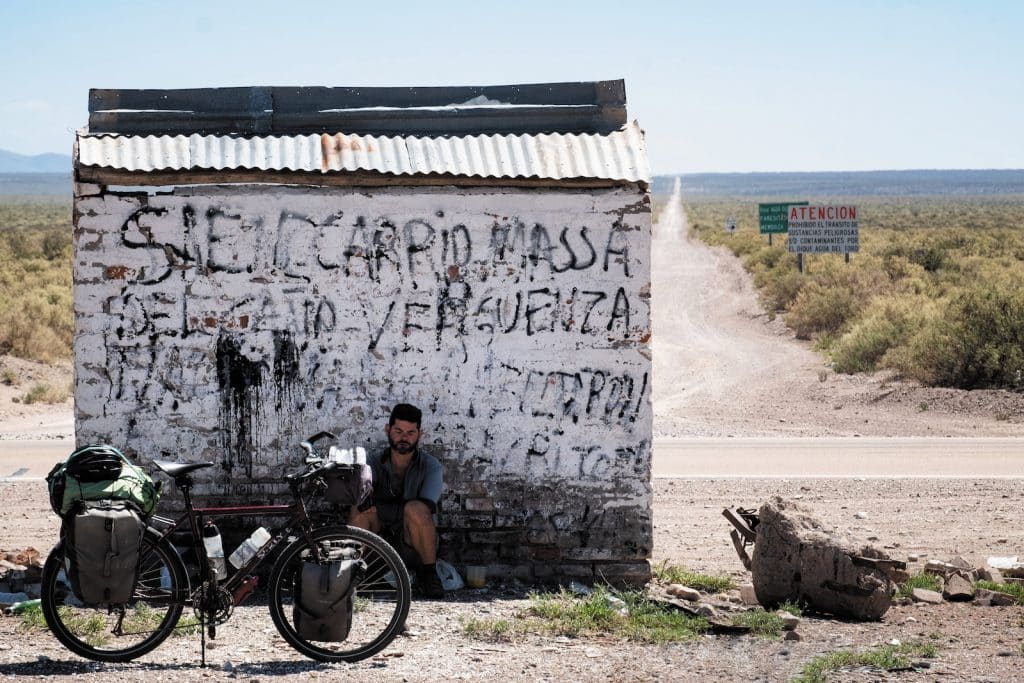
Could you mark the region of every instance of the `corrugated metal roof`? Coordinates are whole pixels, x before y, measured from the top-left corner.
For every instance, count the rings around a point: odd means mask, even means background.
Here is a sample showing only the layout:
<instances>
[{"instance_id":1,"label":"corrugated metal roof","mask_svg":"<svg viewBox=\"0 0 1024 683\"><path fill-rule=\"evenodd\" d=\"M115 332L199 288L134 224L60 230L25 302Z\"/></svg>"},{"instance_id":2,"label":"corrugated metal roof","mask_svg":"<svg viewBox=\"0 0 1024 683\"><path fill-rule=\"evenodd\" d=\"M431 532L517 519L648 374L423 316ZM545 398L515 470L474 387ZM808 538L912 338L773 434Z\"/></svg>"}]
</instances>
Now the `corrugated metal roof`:
<instances>
[{"instance_id":1,"label":"corrugated metal roof","mask_svg":"<svg viewBox=\"0 0 1024 683\"><path fill-rule=\"evenodd\" d=\"M313 135L236 137L221 135L140 136L79 132L79 164L135 172L248 169L253 170L333 172L369 172L405 176L436 174L484 178L595 179L651 182L643 134L636 122L608 134L475 135L451 137L430 137L329 134Z\"/></svg>"}]
</instances>

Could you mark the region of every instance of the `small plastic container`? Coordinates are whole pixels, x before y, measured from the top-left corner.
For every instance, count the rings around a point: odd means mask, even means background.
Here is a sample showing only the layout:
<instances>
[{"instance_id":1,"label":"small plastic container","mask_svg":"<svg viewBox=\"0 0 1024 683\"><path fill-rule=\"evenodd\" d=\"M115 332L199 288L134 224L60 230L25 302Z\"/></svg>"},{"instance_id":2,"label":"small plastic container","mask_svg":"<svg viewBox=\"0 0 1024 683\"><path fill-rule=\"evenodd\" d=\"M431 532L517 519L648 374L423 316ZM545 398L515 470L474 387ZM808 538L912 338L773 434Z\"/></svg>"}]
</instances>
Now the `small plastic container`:
<instances>
[{"instance_id":1,"label":"small plastic container","mask_svg":"<svg viewBox=\"0 0 1024 683\"><path fill-rule=\"evenodd\" d=\"M263 527L259 527L254 531L252 535L241 544L231 555L228 560L235 568L240 568L254 556L265 545L270 541L271 537L270 533Z\"/></svg>"},{"instance_id":2,"label":"small plastic container","mask_svg":"<svg viewBox=\"0 0 1024 683\"><path fill-rule=\"evenodd\" d=\"M479 565L470 565L466 567L466 584L471 588L483 588L486 584L487 567Z\"/></svg>"}]
</instances>

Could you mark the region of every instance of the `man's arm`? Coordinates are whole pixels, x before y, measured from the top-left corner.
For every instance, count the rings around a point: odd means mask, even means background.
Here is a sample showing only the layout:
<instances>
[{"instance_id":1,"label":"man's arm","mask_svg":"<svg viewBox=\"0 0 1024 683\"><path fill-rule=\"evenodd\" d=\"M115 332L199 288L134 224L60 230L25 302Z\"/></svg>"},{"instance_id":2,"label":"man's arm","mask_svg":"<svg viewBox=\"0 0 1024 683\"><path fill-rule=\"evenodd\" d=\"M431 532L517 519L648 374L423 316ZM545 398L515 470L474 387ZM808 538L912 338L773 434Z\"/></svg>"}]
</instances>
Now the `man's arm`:
<instances>
[{"instance_id":1,"label":"man's arm","mask_svg":"<svg viewBox=\"0 0 1024 683\"><path fill-rule=\"evenodd\" d=\"M419 489L417 499L423 502L429 509L432 514L436 512L443 488L443 468L440 462L432 456L425 457L425 473L423 482Z\"/></svg>"}]
</instances>

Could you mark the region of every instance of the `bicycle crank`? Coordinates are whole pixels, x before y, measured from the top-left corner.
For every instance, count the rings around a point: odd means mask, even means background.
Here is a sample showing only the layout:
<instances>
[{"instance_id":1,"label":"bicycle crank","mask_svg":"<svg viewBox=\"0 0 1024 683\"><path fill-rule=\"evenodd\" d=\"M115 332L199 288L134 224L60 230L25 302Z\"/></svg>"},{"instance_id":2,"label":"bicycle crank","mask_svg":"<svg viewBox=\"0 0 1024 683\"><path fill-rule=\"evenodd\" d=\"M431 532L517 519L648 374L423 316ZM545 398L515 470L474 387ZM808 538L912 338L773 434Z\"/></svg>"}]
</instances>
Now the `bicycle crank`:
<instances>
[{"instance_id":1,"label":"bicycle crank","mask_svg":"<svg viewBox=\"0 0 1024 683\"><path fill-rule=\"evenodd\" d=\"M233 613L234 601L232 593L220 586L215 587L201 587L192 594L192 601L196 618L207 626L212 627L226 622Z\"/></svg>"}]
</instances>

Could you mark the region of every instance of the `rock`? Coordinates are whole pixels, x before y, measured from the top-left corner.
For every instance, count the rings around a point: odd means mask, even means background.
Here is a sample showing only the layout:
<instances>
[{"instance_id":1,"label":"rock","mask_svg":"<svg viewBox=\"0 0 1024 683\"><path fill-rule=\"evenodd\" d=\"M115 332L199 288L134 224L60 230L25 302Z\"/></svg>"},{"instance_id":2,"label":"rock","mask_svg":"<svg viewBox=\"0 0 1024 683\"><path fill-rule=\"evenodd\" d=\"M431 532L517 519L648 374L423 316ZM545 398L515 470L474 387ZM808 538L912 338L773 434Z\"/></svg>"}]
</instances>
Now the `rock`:
<instances>
[{"instance_id":1,"label":"rock","mask_svg":"<svg viewBox=\"0 0 1024 683\"><path fill-rule=\"evenodd\" d=\"M911 575L908 571L893 568L889 573L894 583L899 584L905 583L909 580Z\"/></svg>"},{"instance_id":2,"label":"rock","mask_svg":"<svg viewBox=\"0 0 1024 683\"><path fill-rule=\"evenodd\" d=\"M998 584L1002 584L1006 582L1001 571L995 568L992 568L987 570L989 576L988 580Z\"/></svg>"},{"instance_id":3,"label":"rock","mask_svg":"<svg viewBox=\"0 0 1024 683\"><path fill-rule=\"evenodd\" d=\"M920 557L918 554L908 554L907 561L910 562L915 562L919 561Z\"/></svg>"},{"instance_id":4,"label":"rock","mask_svg":"<svg viewBox=\"0 0 1024 683\"><path fill-rule=\"evenodd\" d=\"M984 606L1011 606L1015 604L1015 600L1013 596L1005 593L984 589L979 589L975 595L975 603Z\"/></svg>"},{"instance_id":5,"label":"rock","mask_svg":"<svg viewBox=\"0 0 1024 683\"><path fill-rule=\"evenodd\" d=\"M945 586L942 590L942 597L953 602L964 602L974 599L974 586L960 574L954 573L946 582Z\"/></svg>"},{"instance_id":6,"label":"rock","mask_svg":"<svg viewBox=\"0 0 1024 683\"><path fill-rule=\"evenodd\" d=\"M715 608L711 605L705 604L701 604L697 611L699 615L704 617L710 620L718 619L719 615Z\"/></svg>"},{"instance_id":7,"label":"rock","mask_svg":"<svg viewBox=\"0 0 1024 683\"><path fill-rule=\"evenodd\" d=\"M955 571L956 567L948 563L937 560L928 560L925 564L923 571L932 574L943 577Z\"/></svg>"},{"instance_id":8,"label":"rock","mask_svg":"<svg viewBox=\"0 0 1024 683\"><path fill-rule=\"evenodd\" d=\"M932 604L941 604L943 601L942 594L936 591L933 591L921 588L913 589L911 597L916 602Z\"/></svg>"},{"instance_id":9,"label":"rock","mask_svg":"<svg viewBox=\"0 0 1024 683\"><path fill-rule=\"evenodd\" d=\"M794 630L800 624L801 618L784 610L778 610L775 614L783 620L783 629L789 631Z\"/></svg>"},{"instance_id":10,"label":"rock","mask_svg":"<svg viewBox=\"0 0 1024 683\"><path fill-rule=\"evenodd\" d=\"M669 594L684 600L691 601L698 601L701 596L700 592L695 589L679 584L670 584L666 590Z\"/></svg>"},{"instance_id":11,"label":"rock","mask_svg":"<svg viewBox=\"0 0 1024 683\"><path fill-rule=\"evenodd\" d=\"M860 519L865 519L869 516L866 512L860 511L854 514L855 518Z\"/></svg>"},{"instance_id":12,"label":"rock","mask_svg":"<svg viewBox=\"0 0 1024 683\"><path fill-rule=\"evenodd\" d=\"M949 564L958 569L971 570L973 569L972 565L963 558L958 556L950 560Z\"/></svg>"},{"instance_id":13,"label":"rock","mask_svg":"<svg viewBox=\"0 0 1024 683\"><path fill-rule=\"evenodd\" d=\"M792 631L787 631L783 639L785 641L802 641L802 637L796 630L790 630Z\"/></svg>"},{"instance_id":14,"label":"rock","mask_svg":"<svg viewBox=\"0 0 1024 683\"><path fill-rule=\"evenodd\" d=\"M758 599L755 588L753 584L744 584L740 586L740 592L741 600L743 604L755 606L761 604Z\"/></svg>"},{"instance_id":15,"label":"rock","mask_svg":"<svg viewBox=\"0 0 1024 683\"><path fill-rule=\"evenodd\" d=\"M855 563L853 558L866 558L870 560L891 560L882 550L829 531L801 504L775 497L760 508L751 563L754 589L759 604L776 605L787 601L800 602L817 611L860 620L876 620L881 618L891 605L895 586L888 572L870 562Z\"/></svg>"}]
</instances>

